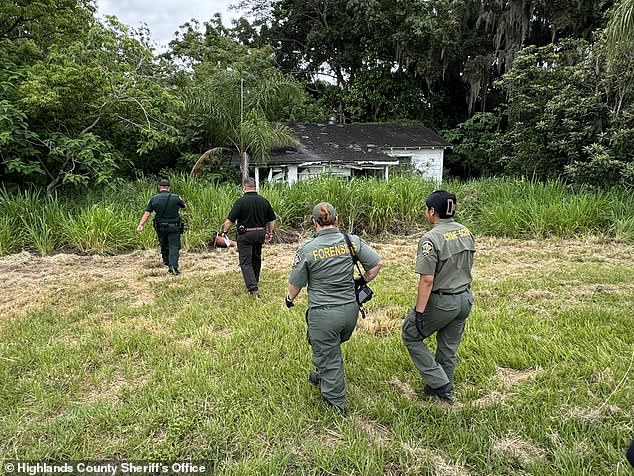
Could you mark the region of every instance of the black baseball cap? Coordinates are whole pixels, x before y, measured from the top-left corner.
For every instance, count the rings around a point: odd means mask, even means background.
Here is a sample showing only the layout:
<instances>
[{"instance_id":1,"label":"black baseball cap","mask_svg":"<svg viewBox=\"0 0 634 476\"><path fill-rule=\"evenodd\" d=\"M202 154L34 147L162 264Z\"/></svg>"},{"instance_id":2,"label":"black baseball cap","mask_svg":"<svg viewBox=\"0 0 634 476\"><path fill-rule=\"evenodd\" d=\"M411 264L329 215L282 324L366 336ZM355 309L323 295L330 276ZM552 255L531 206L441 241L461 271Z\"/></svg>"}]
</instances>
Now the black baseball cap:
<instances>
[{"instance_id":1,"label":"black baseball cap","mask_svg":"<svg viewBox=\"0 0 634 476\"><path fill-rule=\"evenodd\" d=\"M169 180L165 179L161 179L163 180L160 180L158 185L164 187L169 187L170 185L170 184Z\"/></svg>"}]
</instances>

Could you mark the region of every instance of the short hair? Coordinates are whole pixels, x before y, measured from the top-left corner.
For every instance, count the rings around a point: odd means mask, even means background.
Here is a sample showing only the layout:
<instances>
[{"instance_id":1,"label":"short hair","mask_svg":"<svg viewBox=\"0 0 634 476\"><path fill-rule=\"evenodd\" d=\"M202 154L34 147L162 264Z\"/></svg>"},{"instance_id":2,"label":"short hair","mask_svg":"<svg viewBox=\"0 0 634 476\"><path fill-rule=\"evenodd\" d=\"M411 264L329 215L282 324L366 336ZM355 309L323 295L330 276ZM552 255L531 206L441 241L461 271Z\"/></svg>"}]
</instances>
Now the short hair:
<instances>
[{"instance_id":1,"label":"short hair","mask_svg":"<svg viewBox=\"0 0 634 476\"><path fill-rule=\"evenodd\" d=\"M242 183L243 187L248 188L254 188L256 187L256 183L254 178L249 177L245 179L244 179Z\"/></svg>"},{"instance_id":2,"label":"short hair","mask_svg":"<svg viewBox=\"0 0 634 476\"><path fill-rule=\"evenodd\" d=\"M426 206L430 209L434 209L439 218L450 218L454 216L457 205L457 199L455 194L444 190L436 190L429 195L426 199Z\"/></svg>"}]
</instances>

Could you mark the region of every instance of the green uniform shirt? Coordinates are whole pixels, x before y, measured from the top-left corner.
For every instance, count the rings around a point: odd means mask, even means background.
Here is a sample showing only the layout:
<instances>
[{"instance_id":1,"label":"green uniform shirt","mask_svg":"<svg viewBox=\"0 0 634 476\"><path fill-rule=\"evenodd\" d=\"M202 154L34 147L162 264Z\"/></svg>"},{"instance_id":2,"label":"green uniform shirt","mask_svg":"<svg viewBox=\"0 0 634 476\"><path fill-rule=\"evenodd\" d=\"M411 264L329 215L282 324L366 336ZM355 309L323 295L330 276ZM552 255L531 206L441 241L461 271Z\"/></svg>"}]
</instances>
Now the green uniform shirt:
<instances>
[{"instance_id":1,"label":"green uniform shirt","mask_svg":"<svg viewBox=\"0 0 634 476\"><path fill-rule=\"evenodd\" d=\"M476 249L474 239L468 228L456 222L452 218L438 219L438 221L430 231L425 234L419 242L418 247L415 272L422 275L434 275L434 281L432 291L459 292L465 290L472 282L471 270Z\"/></svg>"},{"instance_id":2,"label":"green uniform shirt","mask_svg":"<svg viewBox=\"0 0 634 476\"><path fill-rule=\"evenodd\" d=\"M270 204L267 199L254 192L245 192L242 197L235 202L227 218L233 223L238 222L238 225L242 225L247 228L264 227L267 223L275 220L275 214Z\"/></svg>"},{"instance_id":3,"label":"green uniform shirt","mask_svg":"<svg viewBox=\"0 0 634 476\"><path fill-rule=\"evenodd\" d=\"M155 220L160 223L172 223L177 222L180 218L178 209L185 208L185 204L179 195L165 190L163 190L153 196L150 200L146 208L146 212L155 212Z\"/></svg>"},{"instance_id":4,"label":"green uniform shirt","mask_svg":"<svg viewBox=\"0 0 634 476\"><path fill-rule=\"evenodd\" d=\"M327 228L316 233L313 238L305 243L298 249L289 278L289 283L299 288L303 288L308 285L308 304L311 309L322 306L336 306L356 302L356 298L354 286L354 267L348 246L343 235L338 228ZM365 270L369 270L378 264L381 258L371 247L356 235L349 234L350 240L356 252L359 261Z\"/></svg>"}]
</instances>

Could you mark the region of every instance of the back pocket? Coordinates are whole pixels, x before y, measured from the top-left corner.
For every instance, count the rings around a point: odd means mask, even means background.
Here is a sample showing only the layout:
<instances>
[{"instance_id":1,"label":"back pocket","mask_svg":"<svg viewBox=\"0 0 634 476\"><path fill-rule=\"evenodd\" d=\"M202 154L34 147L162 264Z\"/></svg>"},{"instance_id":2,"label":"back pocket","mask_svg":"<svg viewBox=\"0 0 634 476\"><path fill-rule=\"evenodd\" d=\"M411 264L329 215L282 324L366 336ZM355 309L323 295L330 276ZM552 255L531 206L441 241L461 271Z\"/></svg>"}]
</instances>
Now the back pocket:
<instances>
[{"instance_id":1,"label":"back pocket","mask_svg":"<svg viewBox=\"0 0 634 476\"><path fill-rule=\"evenodd\" d=\"M453 296L440 295L437 300L436 305L437 309L442 311L449 312L458 310L459 305L458 300Z\"/></svg>"}]
</instances>

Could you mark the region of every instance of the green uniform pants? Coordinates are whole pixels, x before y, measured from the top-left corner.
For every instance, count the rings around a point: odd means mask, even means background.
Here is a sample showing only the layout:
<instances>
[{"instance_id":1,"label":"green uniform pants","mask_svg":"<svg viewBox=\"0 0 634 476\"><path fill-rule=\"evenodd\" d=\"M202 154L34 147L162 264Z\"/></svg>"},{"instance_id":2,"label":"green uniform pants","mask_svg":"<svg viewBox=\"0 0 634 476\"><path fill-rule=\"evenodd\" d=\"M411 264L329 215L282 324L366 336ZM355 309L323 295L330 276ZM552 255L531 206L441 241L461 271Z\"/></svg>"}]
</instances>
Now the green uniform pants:
<instances>
[{"instance_id":1,"label":"green uniform pants","mask_svg":"<svg viewBox=\"0 0 634 476\"><path fill-rule=\"evenodd\" d=\"M427 385L434 389L451 383L449 390L453 390L457 351L464 329L466 320L471 311L474 300L471 289L457 295L445 295L431 294L423 315L422 321L416 322L415 312L413 308L405 319L402 329L402 339L416 367ZM435 358L431 354L423 340L436 333L437 348Z\"/></svg>"},{"instance_id":2,"label":"green uniform pants","mask_svg":"<svg viewBox=\"0 0 634 476\"><path fill-rule=\"evenodd\" d=\"M163 263L168 266L178 269L179 257L179 251L181 247L180 230L179 226L175 224L170 224L168 225L158 225L156 231L160 246Z\"/></svg>"},{"instance_id":3,"label":"green uniform pants","mask_svg":"<svg viewBox=\"0 0 634 476\"><path fill-rule=\"evenodd\" d=\"M356 326L359 310L357 302L334 306L327 306L309 309L307 317L308 329L307 335L312 351L313 362L321 379L320 388L322 396L331 404L343 411L346 409L346 394L341 343L346 342L351 336Z\"/></svg>"}]
</instances>

